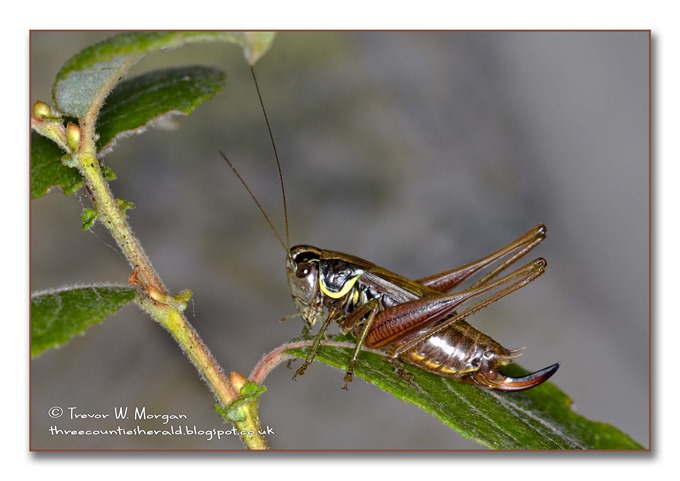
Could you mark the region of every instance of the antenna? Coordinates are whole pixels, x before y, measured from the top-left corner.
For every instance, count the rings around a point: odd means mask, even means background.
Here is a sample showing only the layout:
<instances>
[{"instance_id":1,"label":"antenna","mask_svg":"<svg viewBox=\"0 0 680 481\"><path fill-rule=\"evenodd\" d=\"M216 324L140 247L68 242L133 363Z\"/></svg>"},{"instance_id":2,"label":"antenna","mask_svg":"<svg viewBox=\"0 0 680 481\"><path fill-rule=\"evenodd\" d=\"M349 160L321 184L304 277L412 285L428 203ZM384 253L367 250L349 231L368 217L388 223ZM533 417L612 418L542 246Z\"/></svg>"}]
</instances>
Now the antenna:
<instances>
[{"instance_id":1,"label":"antenna","mask_svg":"<svg viewBox=\"0 0 680 481\"><path fill-rule=\"evenodd\" d=\"M282 196L285 223L286 245L286 251L288 251L290 246L288 219L288 213L283 176L280 162L275 142L273 136L272 131L259 86L255 73L253 64L250 68L260 103L264 116L274 154L278 171ZM280 236L277 233L277 237L281 240ZM264 213L261 208L259 209ZM267 219L270 224L272 223Z\"/></svg>"},{"instance_id":2,"label":"antenna","mask_svg":"<svg viewBox=\"0 0 680 481\"><path fill-rule=\"evenodd\" d=\"M281 236L274 226L266 212L257 199L247 184L233 165L227 157L222 151L219 151L220 155L222 156L246 190L253 200L278 240L283 247L286 252L290 249L284 243ZM287 228L287 222L286 225Z\"/></svg>"}]
</instances>

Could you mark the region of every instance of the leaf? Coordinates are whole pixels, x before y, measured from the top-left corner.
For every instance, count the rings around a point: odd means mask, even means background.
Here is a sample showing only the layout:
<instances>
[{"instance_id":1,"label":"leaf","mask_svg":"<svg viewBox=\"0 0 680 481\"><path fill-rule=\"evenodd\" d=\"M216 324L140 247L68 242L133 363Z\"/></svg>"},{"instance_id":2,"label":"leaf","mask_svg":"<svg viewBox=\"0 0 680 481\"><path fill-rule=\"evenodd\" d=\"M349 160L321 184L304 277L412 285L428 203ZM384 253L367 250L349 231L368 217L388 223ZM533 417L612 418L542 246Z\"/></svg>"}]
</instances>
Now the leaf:
<instances>
[{"instance_id":1,"label":"leaf","mask_svg":"<svg viewBox=\"0 0 680 481\"><path fill-rule=\"evenodd\" d=\"M110 148L117 137L141 132L149 122L162 116L176 113L189 114L199 105L214 96L223 86L225 82L224 73L216 69L204 67L186 67L153 72L120 83L111 94L101 111L97 127L100 136L99 143L105 149ZM31 197L36 198L44 196L52 186L61 186L65 194L72 194L82 186L83 178L77 169L65 166L61 161L64 152L52 141L34 132L32 136Z\"/></svg>"},{"instance_id":2,"label":"leaf","mask_svg":"<svg viewBox=\"0 0 680 481\"><path fill-rule=\"evenodd\" d=\"M36 357L46 350L63 345L76 335L84 333L86 329L117 311L124 305L133 300L136 294L136 289L125 286L91 286L85 287L70 288L57 291L49 291L33 294L31 301L31 357Z\"/></svg>"},{"instance_id":3,"label":"leaf","mask_svg":"<svg viewBox=\"0 0 680 481\"><path fill-rule=\"evenodd\" d=\"M83 210L81 217L81 229L84 231L89 230L94 224L98 216L96 210L89 208Z\"/></svg>"},{"instance_id":4,"label":"leaf","mask_svg":"<svg viewBox=\"0 0 680 481\"><path fill-rule=\"evenodd\" d=\"M244 421L248 416L248 411L253 409L257 410L259 396L263 394L266 390L264 386L251 382L247 382L239 391L239 396L237 400L224 409L222 409L217 406L216 407L222 416L230 421L235 422Z\"/></svg>"},{"instance_id":5,"label":"leaf","mask_svg":"<svg viewBox=\"0 0 680 481\"><path fill-rule=\"evenodd\" d=\"M466 438L474 440L492 449L520 450L645 449L626 435L611 425L591 421L570 410L571 400L552 383L547 382L535 388L517 393L504 393L466 384L432 374L404 364L403 369L413 376L409 379L405 379L394 372L392 365L375 353L361 352L355 374L385 391L428 412ZM316 359L344 371L351 354L351 349L322 346L317 353ZM505 373L515 376L527 373L514 364L503 369ZM308 347L286 351L300 358L307 358ZM357 342L348 336L339 336L332 341Z\"/></svg>"},{"instance_id":6,"label":"leaf","mask_svg":"<svg viewBox=\"0 0 680 481\"><path fill-rule=\"evenodd\" d=\"M31 138L31 198L38 198L46 194L51 187L59 186L63 189L64 193L70 195L79 189L83 183L83 179L79 171L75 168L65 166L61 161L62 156L65 154L54 142L32 131Z\"/></svg>"},{"instance_id":7,"label":"leaf","mask_svg":"<svg viewBox=\"0 0 680 481\"><path fill-rule=\"evenodd\" d=\"M102 94L102 90L113 87L117 78L145 55L152 52L176 48L189 43L219 41L237 44L242 47L251 64L255 63L269 47L273 38L273 34L259 33L227 32L202 32L128 32L116 35L87 48L70 59L57 74L52 92L55 106L64 113L80 118L85 114L94 100Z\"/></svg>"},{"instance_id":8,"label":"leaf","mask_svg":"<svg viewBox=\"0 0 680 481\"><path fill-rule=\"evenodd\" d=\"M245 37L246 46L244 46L244 56L251 66L254 66L257 61L268 51L272 44L276 34L273 32L244 32L241 34Z\"/></svg>"},{"instance_id":9,"label":"leaf","mask_svg":"<svg viewBox=\"0 0 680 481\"><path fill-rule=\"evenodd\" d=\"M213 97L225 84L225 74L219 70L206 67L195 66L155 71L120 83L109 96L101 111L97 125L97 131L99 135L99 151L106 150L117 137L133 133L140 133L150 121L172 114L189 114L199 105Z\"/></svg>"}]
</instances>

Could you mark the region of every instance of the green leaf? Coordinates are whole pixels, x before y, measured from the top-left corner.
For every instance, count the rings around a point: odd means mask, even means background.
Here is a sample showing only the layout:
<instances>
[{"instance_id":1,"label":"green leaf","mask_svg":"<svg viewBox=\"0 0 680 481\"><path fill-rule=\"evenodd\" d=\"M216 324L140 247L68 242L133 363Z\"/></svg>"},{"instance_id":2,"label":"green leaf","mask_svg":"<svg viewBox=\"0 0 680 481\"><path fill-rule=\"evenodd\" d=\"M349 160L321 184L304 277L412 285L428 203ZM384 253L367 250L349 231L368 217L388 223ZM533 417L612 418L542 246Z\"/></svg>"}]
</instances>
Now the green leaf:
<instances>
[{"instance_id":1,"label":"green leaf","mask_svg":"<svg viewBox=\"0 0 680 481\"><path fill-rule=\"evenodd\" d=\"M76 335L83 334L87 328L109 316L134 299L136 292L134 288L123 286L90 286L43 292L32 295L31 303L31 354L34 358L48 349L63 345Z\"/></svg>"},{"instance_id":2,"label":"green leaf","mask_svg":"<svg viewBox=\"0 0 680 481\"><path fill-rule=\"evenodd\" d=\"M244 32L240 34L243 35L245 41L244 52L244 56L251 66L252 66L268 51L272 44L276 34L273 32Z\"/></svg>"},{"instance_id":3,"label":"green leaf","mask_svg":"<svg viewBox=\"0 0 680 481\"><path fill-rule=\"evenodd\" d=\"M135 208L135 204L133 202L124 200L124 199L117 198L116 201L118 207L125 216L126 211L130 209L134 209Z\"/></svg>"},{"instance_id":4,"label":"green leaf","mask_svg":"<svg viewBox=\"0 0 680 481\"><path fill-rule=\"evenodd\" d=\"M239 390L240 397L226 408L226 409L218 411L224 418L234 422L238 422L247 419L248 414L248 410L253 408L257 409L258 397L266 391L265 387L255 383L248 382Z\"/></svg>"},{"instance_id":5,"label":"green leaf","mask_svg":"<svg viewBox=\"0 0 680 481\"><path fill-rule=\"evenodd\" d=\"M411 379L405 379L394 372L392 365L376 354L362 351L355 374L396 397L424 409L464 437L493 449L518 450L574 450L591 449L640 450L645 448L611 425L591 421L573 412L570 408L571 400L552 383L547 382L535 388L517 393L504 393L466 384L429 373L408 365L403 365L405 371L411 374ZM351 354L351 349L322 346L315 358L338 369L345 370ZM506 374L515 376L527 373L514 364L503 369ZM286 351L300 358L307 358L308 347ZM332 341L356 342L349 337L339 336Z\"/></svg>"},{"instance_id":6,"label":"green leaf","mask_svg":"<svg viewBox=\"0 0 680 481\"><path fill-rule=\"evenodd\" d=\"M238 44L242 49L252 65L264 54L271 44L274 35L265 33L223 32L125 32L111 37L87 48L69 60L57 74L52 92L55 105L62 112L79 118L85 114L95 99L100 96L103 90L113 86L117 78L145 55L152 52L176 48L189 43L218 41Z\"/></svg>"},{"instance_id":7,"label":"green leaf","mask_svg":"<svg viewBox=\"0 0 680 481\"><path fill-rule=\"evenodd\" d=\"M98 151L106 150L118 136L142 132L149 122L163 116L175 114L189 114L199 105L214 96L225 84L225 74L217 69L202 67L183 67L152 72L120 83L112 92L101 110L97 126L99 137Z\"/></svg>"},{"instance_id":8,"label":"green leaf","mask_svg":"<svg viewBox=\"0 0 680 481\"><path fill-rule=\"evenodd\" d=\"M31 198L38 198L46 194L51 187L56 186L60 186L63 190L65 194L71 194L78 190L83 184L83 178L76 168L68 167L63 164L61 159L65 154L54 142L32 131L31 140Z\"/></svg>"},{"instance_id":9,"label":"green leaf","mask_svg":"<svg viewBox=\"0 0 680 481\"><path fill-rule=\"evenodd\" d=\"M224 73L216 69L204 67L187 67L152 72L120 83L111 94L101 111L97 126L100 150L109 148L116 138L132 133L139 133L152 121L164 115L191 113L197 106L213 97L224 85L225 79ZM33 132L32 139L31 190L32 198L38 198L46 194L51 187L60 185L66 194L72 194L82 186L83 178L77 169L63 165L61 159L65 153L52 141ZM102 167L108 175L108 180L115 179L115 174L109 169Z\"/></svg>"},{"instance_id":10,"label":"green leaf","mask_svg":"<svg viewBox=\"0 0 680 481\"><path fill-rule=\"evenodd\" d=\"M89 230L94 224L97 218L97 212L93 209L87 208L82 211L81 217L81 229L84 231Z\"/></svg>"}]
</instances>

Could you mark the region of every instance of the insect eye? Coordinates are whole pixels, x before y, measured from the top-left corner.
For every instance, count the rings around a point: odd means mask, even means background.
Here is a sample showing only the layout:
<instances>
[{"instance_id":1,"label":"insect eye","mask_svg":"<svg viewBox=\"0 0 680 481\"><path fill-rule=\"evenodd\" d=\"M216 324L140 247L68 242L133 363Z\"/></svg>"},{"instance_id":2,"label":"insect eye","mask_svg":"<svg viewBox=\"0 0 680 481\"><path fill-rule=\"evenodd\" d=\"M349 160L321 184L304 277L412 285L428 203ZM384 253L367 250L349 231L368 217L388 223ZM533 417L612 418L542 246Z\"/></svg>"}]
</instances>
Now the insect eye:
<instances>
[{"instance_id":1,"label":"insect eye","mask_svg":"<svg viewBox=\"0 0 680 481\"><path fill-rule=\"evenodd\" d=\"M307 262L301 262L297 264L295 273L298 278L302 278L308 276L311 271L311 265Z\"/></svg>"}]
</instances>

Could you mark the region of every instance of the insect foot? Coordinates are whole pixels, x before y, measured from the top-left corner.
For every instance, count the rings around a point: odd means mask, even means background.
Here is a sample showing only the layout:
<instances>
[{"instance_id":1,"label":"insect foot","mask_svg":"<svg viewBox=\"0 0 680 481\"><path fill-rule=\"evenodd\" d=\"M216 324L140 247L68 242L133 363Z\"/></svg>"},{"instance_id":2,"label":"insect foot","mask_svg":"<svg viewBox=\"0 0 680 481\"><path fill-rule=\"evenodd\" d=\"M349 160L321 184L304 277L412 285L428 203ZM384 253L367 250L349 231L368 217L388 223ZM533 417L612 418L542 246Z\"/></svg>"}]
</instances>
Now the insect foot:
<instances>
[{"instance_id":1,"label":"insect foot","mask_svg":"<svg viewBox=\"0 0 680 481\"><path fill-rule=\"evenodd\" d=\"M304 365L297 369L292 378L292 380L296 381L296 378L299 376L305 375L304 374L306 366Z\"/></svg>"},{"instance_id":2,"label":"insect foot","mask_svg":"<svg viewBox=\"0 0 680 481\"><path fill-rule=\"evenodd\" d=\"M353 377L353 373L349 372L347 372L344 377L344 384L342 389L347 390L348 390L348 384L352 381Z\"/></svg>"}]
</instances>

